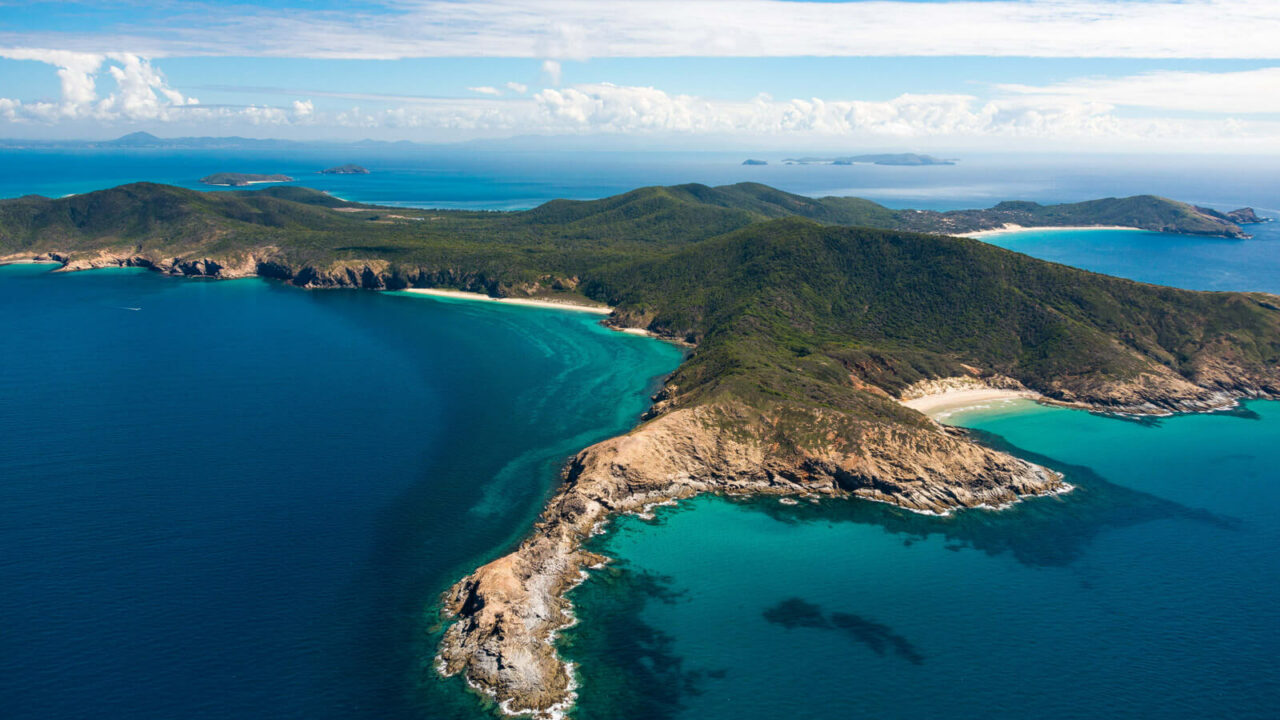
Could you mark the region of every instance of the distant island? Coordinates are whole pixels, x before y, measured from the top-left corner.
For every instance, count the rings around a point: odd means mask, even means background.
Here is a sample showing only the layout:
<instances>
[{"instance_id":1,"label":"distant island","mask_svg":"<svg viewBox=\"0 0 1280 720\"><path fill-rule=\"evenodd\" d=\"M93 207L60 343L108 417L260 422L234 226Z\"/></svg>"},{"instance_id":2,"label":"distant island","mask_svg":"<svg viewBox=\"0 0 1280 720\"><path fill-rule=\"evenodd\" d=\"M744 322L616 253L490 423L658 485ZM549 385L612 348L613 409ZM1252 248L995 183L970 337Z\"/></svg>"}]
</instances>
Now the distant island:
<instances>
[{"instance_id":1,"label":"distant island","mask_svg":"<svg viewBox=\"0 0 1280 720\"><path fill-rule=\"evenodd\" d=\"M217 186L230 186L234 187L245 186L253 184L283 182L292 182L294 178L281 174L257 174L235 173L216 173L199 179L202 184Z\"/></svg>"},{"instance_id":2,"label":"distant island","mask_svg":"<svg viewBox=\"0 0 1280 720\"><path fill-rule=\"evenodd\" d=\"M319 171L319 174L369 174L370 171L361 166L353 164L344 164Z\"/></svg>"},{"instance_id":3,"label":"distant island","mask_svg":"<svg viewBox=\"0 0 1280 720\"><path fill-rule=\"evenodd\" d=\"M642 423L630 432L585 448L566 463L561 484L520 544L458 581L441 599L443 632L433 667L494 698L504 712L551 717L575 699L574 668L560 656L555 637L573 618L570 591L588 571L609 561L586 544L612 517L704 493L809 498L862 498L928 514L1002 505L1072 490L1060 474L928 418L908 403L948 390L1006 391L1047 402L1116 413L1156 415L1230 408L1238 398L1280 398L1280 298L1260 292L1195 292L1125 280L1037 259L972 239L936 234L1020 224L1063 226L1119 225L1232 238L1244 235L1234 216L1151 195L1054 205L1007 201L989 209L946 212L895 210L858 197L804 197L756 183L648 187L592 201L555 200L522 212L482 212L383 207L350 202L305 187L281 186L243 192L203 192L146 182L55 199L31 196L0 200L0 261L54 261L67 270L127 266L201 278L265 277L307 288L448 289L491 297L556 299L609 307L607 326L663 337L691 348L683 363L662 385Z\"/></svg>"},{"instance_id":4,"label":"distant island","mask_svg":"<svg viewBox=\"0 0 1280 720\"><path fill-rule=\"evenodd\" d=\"M755 159L747 159L740 164L747 166L762 166L769 165L767 161Z\"/></svg>"},{"instance_id":5,"label":"distant island","mask_svg":"<svg viewBox=\"0 0 1280 720\"><path fill-rule=\"evenodd\" d=\"M941 159L928 155L908 153L898 154L871 154L837 157L811 157L789 158L783 161L788 164L819 164L842 165L867 164L894 166L955 165L956 161L948 159Z\"/></svg>"}]
</instances>

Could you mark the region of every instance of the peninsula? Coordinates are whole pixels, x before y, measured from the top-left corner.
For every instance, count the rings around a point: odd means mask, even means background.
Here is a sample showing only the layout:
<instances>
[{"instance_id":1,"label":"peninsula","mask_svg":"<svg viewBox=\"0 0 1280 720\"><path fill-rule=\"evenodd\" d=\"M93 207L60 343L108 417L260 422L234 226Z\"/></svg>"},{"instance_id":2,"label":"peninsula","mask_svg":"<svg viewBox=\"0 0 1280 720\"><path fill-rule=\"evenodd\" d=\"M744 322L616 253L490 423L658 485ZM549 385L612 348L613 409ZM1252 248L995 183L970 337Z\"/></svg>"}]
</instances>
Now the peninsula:
<instances>
[{"instance_id":1,"label":"peninsula","mask_svg":"<svg viewBox=\"0 0 1280 720\"><path fill-rule=\"evenodd\" d=\"M436 667L496 699L505 711L549 716L574 701L573 671L555 652L554 635L573 618L567 591L606 559L584 549L584 540L616 515L707 492L864 498L932 514L1068 491L1060 476L931 420L903 402L945 389L998 389L1038 395L1048 401L1134 414L1226 408L1242 397L1280 397L1280 297L1260 293L1192 292L1128 281L1045 262L970 239L928 233L996 228L1006 223L1133 226L1230 238L1244 235L1235 221L1153 195L1052 206L1004 202L988 210L941 213L893 210L858 198L804 198L761 185L653 187L593 201L556 201L522 212L431 211L361 205L300 187L205 193L154 184L136 184L57 200L32 196L0 201L0 261L43 259L62 263L65 270L134 265L194 277L270 277L302 287L431 288L476 292L493 297L589 301L612 309L604 321L615 328L640 329L693 346L688 358L666 381L639 427L583 450L567 463L562 486L519 547L461 579L442 599L449 625L440 644Z\"/></svg>"},{"instance_id":2,"label":"peninsula","mask_svg":"<svg viewBox=\"0 0 1280 720\"><path fill-rule=\"evenodd\" d=\"M230 186L235 187L266 183L291 182L294 178L281 174L257 174L235 173L216 173L199 179L202 184L217 186Z\"/></svg>"}]
</instances>

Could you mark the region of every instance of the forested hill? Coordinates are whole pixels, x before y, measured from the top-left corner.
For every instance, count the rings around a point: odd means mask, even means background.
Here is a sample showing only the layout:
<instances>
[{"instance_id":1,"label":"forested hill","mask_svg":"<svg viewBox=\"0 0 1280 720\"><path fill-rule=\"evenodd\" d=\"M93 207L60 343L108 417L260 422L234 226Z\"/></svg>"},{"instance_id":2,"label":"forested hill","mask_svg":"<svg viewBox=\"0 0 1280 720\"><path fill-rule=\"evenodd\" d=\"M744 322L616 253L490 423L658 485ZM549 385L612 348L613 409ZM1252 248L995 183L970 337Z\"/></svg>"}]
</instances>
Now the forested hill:
<instances>
[{"instance_id":1,"label":"forested hill","mask_svg":"<svg viewBox=\"0 0 1280 720\"><path fill-rule=\"evenodd\" d=\"M853 391L847 384L812 383L818 378L856 378L892 395L912 381L969 372L1005 375L1058 398L1119 405L1202 401L1215 392L1276 393L1280 359L1280 315L1273 300L1245 294L1203 294L1144 285L1046 263L975 241L872 228L1030 220L1029 224L1127 224L1236 232L1238 226L1180 203L1149 196L1054 206L1004 202L992 210L943 213L897 211L857 198L807 198L760 185L650 187L594 201L554 201L524 212L433 211L365 206L295 186L232 192L200 192L153 184L137 184L60 199L29 196L0 202L0 258L51 254L72 269L119 264L151 266L171 273L223 277L265 274L305 286L450 287L499 295L562 294L587 297L619 307L615 322L697 342L701 347L681 373L683 392L706 397L708 390L740 382L735 393L800 399Z\"/></svg>"},{"instance_id":2,"label":"forested hill","mask_svg":"<svg viewBox=\"0 0 1280 720\"><path fill-rule=\"evenodd\" d=\"M1114 225L1233 238L1246 236L1234 220L1254 217L1246 209L1225 214L1150 195L1045 206L1027 202L1003 202L990 209L942 212L890 209L865 199L842 197L809 198L753 183L714 187L694 184L644 188L592 201L556 200L524 212L474 212L381 208L350 203L302 187L274 187L255 191L204 193L146 182L58 199L33 196L0 201L0 250L14 252L54 241L66 243L56 249L68 250L81 243L146 241L154 247L187 248L216 236L277 235L294 231L345 236L361 225L362 232L386 241L377 243L390 258L420 248L424 242L453 238L526 246L563 247L566 242L616 249L627 242L649 247L697 241L768 219L798 215L821 223L952 234L998 228L1010 223L1026 226ZM328 244L331 250L351 245L344 240ZM327 244L313 236L318 251ZM318 207L342 212L317 212Z\"/></svg>"}]
</instances>

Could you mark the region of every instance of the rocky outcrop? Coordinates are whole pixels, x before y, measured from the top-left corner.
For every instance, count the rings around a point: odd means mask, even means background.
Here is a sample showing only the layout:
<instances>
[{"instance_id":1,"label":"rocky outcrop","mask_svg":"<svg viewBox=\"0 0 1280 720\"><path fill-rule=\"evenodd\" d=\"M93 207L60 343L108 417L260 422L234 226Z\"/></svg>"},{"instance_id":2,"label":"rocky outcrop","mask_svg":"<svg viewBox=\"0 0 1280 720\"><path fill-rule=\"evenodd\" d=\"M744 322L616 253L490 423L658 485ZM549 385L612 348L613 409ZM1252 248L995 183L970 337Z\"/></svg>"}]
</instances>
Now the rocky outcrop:
<instances>
[{"instance_id":1,"label":"rocky outcrop","mask_svg":"<svg viewBox=\"0 0 1280 720\"><path fill-rule=\"evenodd\" d=\"M250 277L270 278L308 289L352 288L382 290L397 290L414 287L429 288L449 288L499 297L520 297L575 291L581 279L574 277L545 276L534 281L519 283L504 282L483 273L453 268L401 268L382 260L337 261L324 265L294 262L288 259L275 247L265 246L233 255L219 256L157 257L139 250L105 250L92 253L69 253L58 251L39 253L20 253L0 258L0 262L54 262L62 264L59 273L113 267L141 267L176 276L216 279L232 279Z\"/></svg>"},{"instance_id":2,"label":"rocky outcrop","mask_svg":"<svg viewBox=\"0 0 1280 720\"><path fill-rule=\"evenodd\" d=\"M463 674L471 686L494 697L506 713L557 717L575 700L573 669L555 654L554 635L574 620L566 593L584 577L584 572L608 560L583 548L583 542L618 513L643 512L650 506L707 492L844 497L859 497L930 513L946 513L958 508L1005 505L1025 496L1060 492L1067 489L1060 477L1046 469L968 441L962 436L941 428L890 427L869 423L846 424L813 411L813 426L842 428L819 446L801 450L781 451L770 419L740 406L716 405L674 409L631 432L583 450L567 466L564 485L545 510L531 535L512 553L487 564L456 584L444 597L444 613L453 620L441 643L436 666L445 675Z\"/></svg>"}]
</instances>

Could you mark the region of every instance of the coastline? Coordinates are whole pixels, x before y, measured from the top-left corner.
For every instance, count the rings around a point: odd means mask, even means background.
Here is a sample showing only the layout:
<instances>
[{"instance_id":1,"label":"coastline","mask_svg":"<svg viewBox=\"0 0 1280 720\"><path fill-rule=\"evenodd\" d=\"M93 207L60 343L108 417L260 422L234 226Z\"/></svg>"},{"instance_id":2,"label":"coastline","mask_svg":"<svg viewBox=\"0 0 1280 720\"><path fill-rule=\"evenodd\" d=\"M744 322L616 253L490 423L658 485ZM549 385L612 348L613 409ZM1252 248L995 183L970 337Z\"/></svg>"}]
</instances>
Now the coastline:
<instances>
[{"instance_id":1,"label":"coastline","mask_svg":"<svg viewBox=\"0 0 1280 720\"><path fill-rule=\"evenodd\" d=\"M586 312L602 315L610 315L613 311L612 307L601 305L588 305L564 301L542 300L519 298L498 298L483 294L463 291L426 288L405 288L399 292L461 300L499 303L503 304Z\"/></svg>"},{"instance_id":2,"label":"coastline","mask_svg":"<svg viewBox=\"0 0 1280 720\"><path fill-rule=\"evenodd\" d=\"M977 239L999 235L1026 232L1055 231L1112 230L1143 230L1139 228L1130 226L1022 226L1007 222L1002 228L962 233L955 236Z\"/></svg>"},{"instance_id":3,"label":"coastline","mask_svg":"<svg viewBox=\"0 0 1280 720\"><path fill-rule=\"evenodd\" d=\"M952 389L920 396L908 400L900 401L902 405L922 413L936 420L966 409L985 406L991 403L1022 399L1042 401L1044 396L1030 390L1025 390L998 388L973 388L971 389Z\"/></svg>"}]
</instances>

